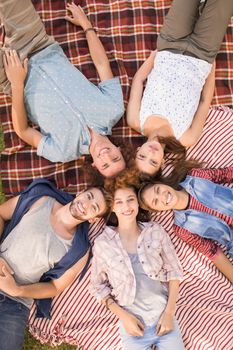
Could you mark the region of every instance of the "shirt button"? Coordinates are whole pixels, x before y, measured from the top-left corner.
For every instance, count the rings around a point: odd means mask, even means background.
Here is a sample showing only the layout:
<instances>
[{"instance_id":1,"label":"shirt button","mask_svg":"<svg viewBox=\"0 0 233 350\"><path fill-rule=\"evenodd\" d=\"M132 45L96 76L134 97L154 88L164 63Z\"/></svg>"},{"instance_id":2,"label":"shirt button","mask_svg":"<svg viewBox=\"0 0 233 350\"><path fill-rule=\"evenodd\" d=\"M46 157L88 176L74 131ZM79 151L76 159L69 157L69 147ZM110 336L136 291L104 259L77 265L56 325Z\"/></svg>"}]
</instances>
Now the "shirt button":
<instances>
[{"instance_id":1,"label":"shirt button","mask_svg":"<svg viewBox=\"0 0 233 350\"><path fill-rule=\"evenodd\" d=\"M140 249L140 245L139 244L138 249Z\"/></svg>"},{"instance_id":2,"label":"shirt button","mask_svg":"<svg viewBox=\"0 0 233 350\"><path fill-rule=\"evenodd\" d=\"M55 92L57 89L55 86L54 88Z\"/></svg>"},{"instance_id":3,"label":"shirt button","mask_svg":"<svg viewBox=\"0 0 233 350\"><path fill-rule=\"evenodd\" d=\"M144 264L144 261L141 261L142 264Z\"/></svg>"},{"instance_id":4,"label":"shirt button","mask_svg":"<svg viewBox=\"0 0 233 350\"><path fill-rule=\"evenodd\" d=\"M67 105L69 103L66 99L65 102Z\"/></svg>"},{"instance_id":5,"label":"shirt button","mask_svg":"<svg viewBox=\"0 0 233 350\"><path fill-rule=\"evenodd\" d=\"M148 245L147 248L150 248L150 245Z\"/></svg>"}]
</instances>

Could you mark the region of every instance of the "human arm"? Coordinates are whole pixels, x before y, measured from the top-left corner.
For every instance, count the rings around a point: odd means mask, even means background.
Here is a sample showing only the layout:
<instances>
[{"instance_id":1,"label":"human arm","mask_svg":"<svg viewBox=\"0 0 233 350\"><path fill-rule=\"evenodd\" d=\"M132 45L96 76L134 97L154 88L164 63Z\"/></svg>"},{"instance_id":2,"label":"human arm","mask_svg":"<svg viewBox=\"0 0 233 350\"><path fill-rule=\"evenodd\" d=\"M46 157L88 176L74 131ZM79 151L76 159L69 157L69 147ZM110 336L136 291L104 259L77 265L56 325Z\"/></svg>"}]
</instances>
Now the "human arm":
<instances>
[{"instance_id":1,"label":"human arm","mask_svg":"<svg viewBox=\"0 0 233 350\"><path fill-rule=\"evenodd\" d=\"M215 85L215 64L214 62L210 73L207 78L201 93L199 104L191 125L187 131L181 136L180 141L185 147L189 147L194 145L198 140L203 130L204 126L209 110L210 105L213 98Z\"/></svg>"},{"instance_id":2,"label":"human arm","mask_svg":"<svg viewBox=\"0 0 233 350\"><path fill-rule=\"evenodd\" d=\"M17 204L19 197L20 196L16 196L6 201L0 205L0 238L2 234L4 229L5 223L11 219Z\"/></svg>"},{"instance_id":3,"label":"human arm","mask_svg":"<svg viewBox=\"0 0 233 350\"><path fill-rule=\"evenodd\" d=\"M88 19L81 7L76 5L72 1L72 4L68 3L66 8L71 14L66 16L65 19L76 25L81 26L84 31L85 31L89 49L91 57L96 68L101 81L113 78L113 76L109 61L104 48L101 42L97 36L94 30L86 30L92 28L92 24Z\"/></svg>"},{"instance_id":4,"label":"human arm","mask_svg":"<svg viewBox=\"0 0 233 350\"><path fill-rule=\"evenodd\" d=\"M102 300L102 303L106 305L106 300L108 301L109 305L108 309L117 316L122 323L127 333L133 336L143 336L144 330L144 324L137 318L132 314L129 312L125 310L115 302L115 300L110 296L112 295L108 295L105 299Z\"/></svg>"},{"instance_id":5,"label":"human arm","mask_svg":"<svg viewBox=\"0 0 233 350\"><path fill-rule=\"evenodd\" d=\"M28 144L36 148L37 148L40 141L43 136L39 131L33 128L28 125L28 120L25 108L24 101L24 81L26 77L28 68L28 63L27 58L24 62L24 65L21 64L20 60L16 51L14 50L5 51L4 62L4 66L7 77L11 84L12 94L12 121L14 130L19 137Z\"/></svg>"},{"instance_id":6,"label":"human arm","mask_svg":"<svg viewBox=\"0 0 233 350\"><path fill-rule=\"evenodd\" d=\"M6 268L3 267L3 272L4 276L0 276L0 290L1 290L11 296L16 297L21 297L38 299L49 298L53 297L59 294L67 288L74 280L81 271L82 271L88 260L89 254L89 249L88 252L74 265L63 274L60 278L53 280L49 282L40 282L32 284L24 285L18 285L15 280L13 276L8 272Z\"/></svg>"},{"instance_id":7,"label":"human arm","mask_svg":"<svg viewBox=\"0 0 233 350\"><path fill-rule=\"evenodd\" d=\"M222 168L208 168L204 169L202 168L196 169L192 169L190 173L191 176L198 177L205 179L207 179L215 183L223 183L232 182L233 178L233 166L228 166L230 167Z\"/></svg>"},{"instance_id":8,"label":"human arm","mask_svg":"<svg viewBox=\"0 0 233 350\"><path fill-rule=\"evenodd\" d=\"M127 108L127 122L130 127L139 132L141 131L140 128L139 117L143 92L143 86L144 82L151 71L153 67L156 53L156 51L153 51L148 58L142 65L136 73L133 79L130 94L130 96Z\"/></svg>"},{"instance_id":9,"label":"human arm","mask_svg":"<svg viewBox=\"0 0 233 350\"><path fill-rule=\"evenodd\" d=\"M175 316L176 306L176 301L178 297L179 289L179 280L170 280L169 282L169 286L168 299L167 304L158 322L156 329L157 334L160 336L164 335L173 330L174 314Z\"/></svg>"},{"instance_id":10,"label":"human arm","mask_svg":"<svg viewBox=\"0 0 233 350\"><path fill-rule=\"evenodd\" d=\"M176 235L184 241L189 244L195 248L201 253L211 260L220 272L227 278L228 278L231 283L233 283L233 266L217 244L213 241L199 236L183 228L174 225L174 231Z\"/></svg>"},{"instance_id":11,"label":"human arm","mask_svg":"<svg viewBox=\"0 0 233 350\"><path fill-rule=\"evenodd\" d=\"M94 245L93 252L93 256L91 269L91 273L90 292L96 297L98 301L102 303L121 320L127 332L132 335L139 336L143 335L143 324L136 317L125 310L120 306L118 304L111 295L112 289L108 279L107 269L107 265L103 256L104 248L106 249L106 245L104 243L104 247L102 245L98 238L97 238Z\"/></svg>"}]
</instances>

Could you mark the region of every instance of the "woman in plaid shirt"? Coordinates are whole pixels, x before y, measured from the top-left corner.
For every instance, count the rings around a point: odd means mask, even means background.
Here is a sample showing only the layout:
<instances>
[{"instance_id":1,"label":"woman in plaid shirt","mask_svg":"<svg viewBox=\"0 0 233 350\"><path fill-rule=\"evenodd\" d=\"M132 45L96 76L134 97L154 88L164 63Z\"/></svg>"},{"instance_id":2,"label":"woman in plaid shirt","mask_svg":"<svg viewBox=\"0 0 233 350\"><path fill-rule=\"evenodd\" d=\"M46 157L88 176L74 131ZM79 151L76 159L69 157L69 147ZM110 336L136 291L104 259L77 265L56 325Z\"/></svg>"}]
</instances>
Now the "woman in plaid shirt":
<instances>
[{"instance_id":1,"label":"woman in plaid shirt","mask_svg":"<svg viewBox=\"0 0 233 350\"><path fill-rule=\"evenodd\" d=\"M152 211L157 211L174 210L174 232L182 239L194 247L213 261L217 268L233 283L233 266L224 254L220 248L214 241L226 246L228 255L233 259L233 189L219 184L228 183L232 183L233 177L233 166L221 169L193 169L190 174L181 182L169 178L142 185L139 194L139 201L142 208Z\"/></svg>"},{"instance_id":2,"label":"woman in plaid shirt","mask_svg":"<svg viewBox=\"0 0 233 350\"><path fill-rule=\"evenodd\" d=\"M184 348L178 324L174 317L180 281L182 277L182 269L169 236L158 223L137 221L139 210L136 190L131 178L132 172L127 170L115 179L109 180L107 187L113 196L113 205L112 210L117 220L117 226L107 226L101 235L96 239L94 244L91 280L91 291L97 299L106 305L120 320L120 331L123 342L127 350L146 350L154 343L159 350L177 349L182 350Z\"/></svg>"}]
</instances>

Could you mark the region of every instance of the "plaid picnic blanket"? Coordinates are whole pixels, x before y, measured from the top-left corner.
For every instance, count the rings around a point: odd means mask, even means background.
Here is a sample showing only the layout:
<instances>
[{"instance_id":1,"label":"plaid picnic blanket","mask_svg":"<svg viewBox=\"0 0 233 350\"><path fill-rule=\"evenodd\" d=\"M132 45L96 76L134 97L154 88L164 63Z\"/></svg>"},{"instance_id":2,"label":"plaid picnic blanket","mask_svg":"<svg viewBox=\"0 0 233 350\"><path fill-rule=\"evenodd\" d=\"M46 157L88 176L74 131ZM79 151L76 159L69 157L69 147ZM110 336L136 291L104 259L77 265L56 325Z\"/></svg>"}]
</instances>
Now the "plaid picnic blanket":
<instances>
[{"instance_id":1,"label":"plaid picnic blanket","mask_svg":"<svg viewBox=\"0 0 233 350\"><path fill-rule=\"evenodd\" d=\"M233 350L232 334L233 322L232 310L233 300L233 289L229 282L218 272L208 260L174 236L171 230L172 214L168 213L155 217L168 230L184 268L185 278L181 285L180 297L177 310L177 315L186 349L191 350ZM82 0L75 2L80 4L88 14L108 54L114 74L120 76L126 104L128 99L133 75L152 50L156 49L156 38L172 0ZM42 341L57 344L64 342L81 346L83 350L122 350L116 319L105 307L98 304L88 292L89 274L85 278L78 286L76 281L63 293L53 300L52 321L34 319L34 308L30 317L30 330L34 336ZM54 180L58 187L73 194L87 185L83 168L84 157L78 160L63 164L54 164L37 156L35 150L23 143L13 131L10 114L10 99L0 94L0 116L4 134L5 148L0 157L1 175L5 194L9 196L21 190L37 177L43 177ZM83 72L92 82L97 83L98 78L89 54L85 37L81 29L70 24L64 20L66 1L50 0L45 1L35 0L34 4L45 24L47 32L56 38L73 64ZM204 132L197 145L189 150L189 154L206 161L206 166L224 167L233 164L233 110L211 109ZM213 106L222 105L233 106L233 21L229 26L220 52L217 59L215 96ZM113 139L128 139L135 145L141 141L141 136L129 129L124 118L113 128ZM90 237L92 241L103 229L103 220L91 226Z\"/></svg>"}]
</instances>

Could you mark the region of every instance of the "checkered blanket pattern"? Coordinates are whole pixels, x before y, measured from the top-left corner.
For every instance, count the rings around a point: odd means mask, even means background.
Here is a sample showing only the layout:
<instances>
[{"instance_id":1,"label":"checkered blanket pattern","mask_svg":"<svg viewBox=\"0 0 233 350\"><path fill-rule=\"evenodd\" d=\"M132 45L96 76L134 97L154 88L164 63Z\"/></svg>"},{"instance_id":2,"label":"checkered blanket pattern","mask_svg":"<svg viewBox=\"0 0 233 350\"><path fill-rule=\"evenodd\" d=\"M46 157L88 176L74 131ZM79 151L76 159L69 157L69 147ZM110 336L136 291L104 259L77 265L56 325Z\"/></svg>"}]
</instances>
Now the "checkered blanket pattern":
<instances>
[{"instance_id":1,"label":"checkered blanket pattern","mask_svg":"<svg viewBox=\"0 0 233 350\"><path fill-rule=\"evenodd\" d=\"M186 350L233 350L232 332L233 326L232 306L233 302L233 289L229 282L221 275L207 259L174 236L171 229L172 223L172 213L167 213L154 217L168 230L184 268L184 280L181 285L180 295L176 314L179 321ZM132 78L137 69L149 54L151 50L156 48L156 36L162 24L164 16L172 1L130 0L84 0L79 3L89 15L105 47L115 75L120 75L125 101L128 99ZM98 304L88 292L89 272L79 285L76 281L64 292L53 301L52 320L35 319L33 307L30 318L30 331L42 342L48 342L55 345L64 342L81 346L82 350L122 350L116 319L106 308ZM36 156L36 152L26 145L14 134L10 118L10 99L0 94L0 114L6 147L1 156L1 172L4 192L9 196L25 187L36 177L44 177L55 180L58 187L73 193L85 187L85 178L82 168L84 158L65 164L52 164L45 160ZM64 21L66 1L50 0L45 1L37 0L33 2L45 23L47 31L57 39L70 59L92 82L97 83L98 79L89 54L83 32ZM233 110L211 109L204 132L197 145L189 150L189 155L205 160L207 166L224 167L233 164ZM233 105L233 22L230 23L217 61L215 97L213 101L214 105ZM141 138L127 127L125 119L122 119L113 130L113 137L129 139L134 143L140 142ZM103 230L103 220L91 226L90 236L91 242Z\"/></svg>"}]
</instances>

